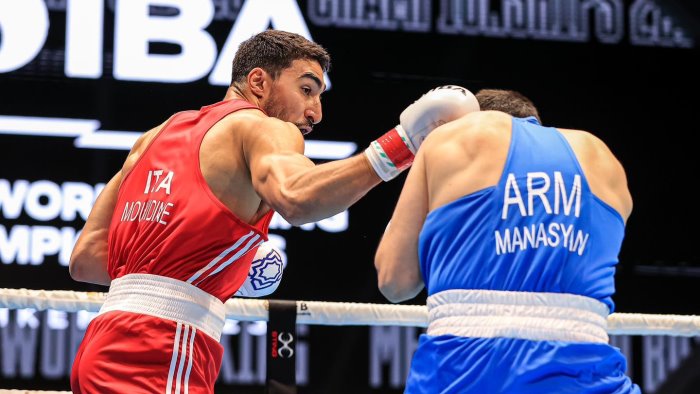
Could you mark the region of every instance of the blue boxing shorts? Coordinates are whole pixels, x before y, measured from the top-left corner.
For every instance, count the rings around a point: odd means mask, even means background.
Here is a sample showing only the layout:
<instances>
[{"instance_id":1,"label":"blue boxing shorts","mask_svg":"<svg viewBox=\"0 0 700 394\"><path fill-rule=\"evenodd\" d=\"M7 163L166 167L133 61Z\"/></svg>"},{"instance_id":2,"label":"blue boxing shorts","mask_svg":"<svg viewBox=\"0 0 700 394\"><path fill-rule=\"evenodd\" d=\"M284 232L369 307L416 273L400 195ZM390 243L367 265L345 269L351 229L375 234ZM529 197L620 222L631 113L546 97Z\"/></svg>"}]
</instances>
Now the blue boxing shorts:
<instances>
[{"instance_id":1,"label":"blue boxing shorts","mask_svg":"<svg viewBox=\"0 0 700 394\"><path fill-rule=\"evenodd\" d=\"M467 394L471 393L554 394L574 393L579 394L613 394L642 393L626 374L626 360L619 350L609 345L606 328L607 306L591 298L568 294L511 292L479 290L448 290L428 297L430 323L426 334L421 335L417 349L414 355L404 393L452 393Z\"/></svg>"}]
</instances>

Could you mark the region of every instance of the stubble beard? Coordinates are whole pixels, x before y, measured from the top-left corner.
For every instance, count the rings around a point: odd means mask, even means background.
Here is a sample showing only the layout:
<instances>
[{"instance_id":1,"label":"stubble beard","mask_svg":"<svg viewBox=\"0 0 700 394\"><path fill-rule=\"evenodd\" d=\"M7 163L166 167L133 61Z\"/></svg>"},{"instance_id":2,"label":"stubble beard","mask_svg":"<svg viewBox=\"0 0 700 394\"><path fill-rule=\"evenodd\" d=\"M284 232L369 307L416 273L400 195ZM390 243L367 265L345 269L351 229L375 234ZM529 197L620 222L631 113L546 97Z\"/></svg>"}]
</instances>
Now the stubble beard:
<instances>
[{"instance_id":1,"label":"stubble beard","mask_svg":"<svg viewBox=\"0 0 700 394\"><path fill-rule=\"evenodd\" d=\"M267 115L274 117L283 121L292 123L304 134L301 127L310 125L313 127L310 122L306 121L299 122L295 119L291 119L289 115L286 111L285 106L280 103L277 98L279 96L273 93L270 96L269 100L266 102L262 108Z\"/></svg>"}]
</instances>

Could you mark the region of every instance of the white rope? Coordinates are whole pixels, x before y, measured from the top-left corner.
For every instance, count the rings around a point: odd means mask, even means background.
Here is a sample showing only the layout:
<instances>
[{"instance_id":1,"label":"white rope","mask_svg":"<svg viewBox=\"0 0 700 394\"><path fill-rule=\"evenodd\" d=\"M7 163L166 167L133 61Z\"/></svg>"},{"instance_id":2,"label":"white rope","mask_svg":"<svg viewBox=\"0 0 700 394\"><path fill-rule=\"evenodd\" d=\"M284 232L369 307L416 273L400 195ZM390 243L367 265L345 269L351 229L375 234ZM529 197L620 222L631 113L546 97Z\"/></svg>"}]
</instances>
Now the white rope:
<instances>
[{"instance_id":1,"label":"white rope","mask_svg":"<svg viewBox=\"0 0 700 394\"><path fill-rule=\"evenodd\" d=\"M14 389L10 390L4 389L0 389L0 394L72 394L71 392L67 391L44 391L24 390L18 390Z\"/></svg>"},{"instance_id":2,"label":"white rope","mask_svg":"<svg viewBox=\"0 0 700 394\"><path fill-rule=\"evenodd\" d=\"M306 301L297 301L297 320L298 324L321 325L355 325L427 327L428 313L425 305L407 305ZM37 310L51 309L72 312L83 311L98 312L106 293L17 289L0 288L0 307L15 309L31 308ZM608 318L608 333L614 335L641 335L700 336L700 316L690 315L664 315L625 313L613 313ZM226 318L240 321L268 321L268 300L235 298L226 302Z\"/></svg>"}]
</instances>

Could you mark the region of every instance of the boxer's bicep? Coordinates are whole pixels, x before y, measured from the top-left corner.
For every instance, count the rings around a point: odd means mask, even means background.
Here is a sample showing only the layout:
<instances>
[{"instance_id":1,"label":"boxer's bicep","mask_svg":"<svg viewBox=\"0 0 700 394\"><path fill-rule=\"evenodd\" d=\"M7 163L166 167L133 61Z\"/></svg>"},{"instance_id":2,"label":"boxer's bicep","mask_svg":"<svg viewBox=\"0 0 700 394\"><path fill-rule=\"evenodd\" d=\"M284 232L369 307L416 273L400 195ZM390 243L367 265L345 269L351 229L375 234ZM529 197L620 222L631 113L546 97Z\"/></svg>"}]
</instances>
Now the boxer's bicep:
<instances>
[{"instance_id":1,"label":"boxer's bicep","mask_svg":"<svg viewBox=\"0 0 700 394\"><path fill-rule=\"evenodd\" d=\"M392 302L400 302L414 297L423 289L424 285L419 266L418 251L418 238L428 211L428 195L424 155L419 151L413 166L409 172L392 217L378 248L375 258L375 265L377 269L379 286L382 293Z\"/></svg>"},{"instance_id":2,"label":"boxer's bicep","mask_svg":"<svg viewBox=\"0 0 700 394\"><path fill-rule=\"evenodd\" d=\"M247 135L244 140L244 155L249 169L253 187L260 198L274 210L286 218L295 205L294 191L289 188L290 180L309 169L314 167L314 163L303 155L304 147L303 138L299 132L288 123L270 119L263 122L258 128Z\"/></svg>"}]
</instances>

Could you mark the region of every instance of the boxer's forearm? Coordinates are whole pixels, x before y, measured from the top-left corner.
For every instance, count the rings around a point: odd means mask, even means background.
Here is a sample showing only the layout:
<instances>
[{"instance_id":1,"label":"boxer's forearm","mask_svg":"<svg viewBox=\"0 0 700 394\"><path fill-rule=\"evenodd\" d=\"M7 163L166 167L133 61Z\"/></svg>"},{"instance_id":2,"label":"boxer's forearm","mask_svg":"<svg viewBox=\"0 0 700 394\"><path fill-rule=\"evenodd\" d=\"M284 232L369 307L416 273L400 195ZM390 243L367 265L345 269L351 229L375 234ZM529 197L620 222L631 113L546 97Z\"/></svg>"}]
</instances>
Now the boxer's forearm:
<instances>
[{"instance_id":1,"label":"boxer's forearm","mask_svg":"<svg viewBox=\"0 0 700 394\"><path fill-rule=\"evenodd\" d=\"M360 199L370 190L382 181L370 165L365 156L361 154L345 159L326 163L304 169L285 176L279 187L267 202L270 206L292 224L297 226L302 224L316 221L333 216L345 210Z\"/></svg>"},{"instance_id":2,"label":"boxer's forearm","mask_svg":"<svg viewBox=\"0 0 700 394\"><path fill-rule=\"evenodd\" d=\"M69 271L72 278L77 281L109 286L111 282L107 268L107 229L103 235L102 232L95 232L85 235L82 239L80 247L74 250L70 260Z\"/></svg>"},{"instance_id":3,"label":"boxer's forearm","mask_svg":"<svg viewBox=\"0 0 700 394\"><path fill-rule=\"evenodd\" d=\"M72 278L78 281L106 285L110 285L110 279L107 270L108 238L110 224L116 202L118 189L121 182L121 170L107 184L96 200L78 239L72 251L69 263L69 271Z\"/></svg>"}]
</instances>

